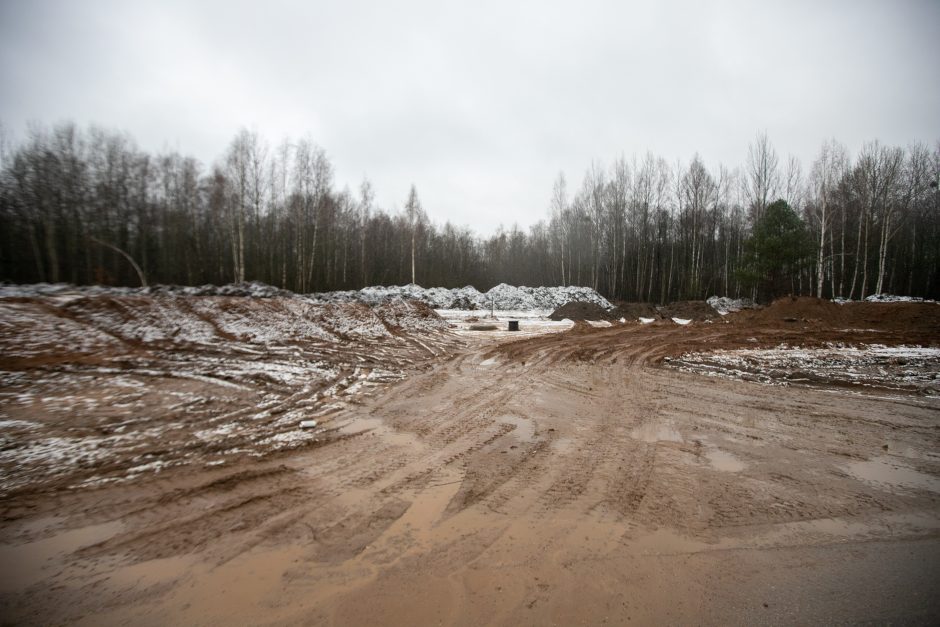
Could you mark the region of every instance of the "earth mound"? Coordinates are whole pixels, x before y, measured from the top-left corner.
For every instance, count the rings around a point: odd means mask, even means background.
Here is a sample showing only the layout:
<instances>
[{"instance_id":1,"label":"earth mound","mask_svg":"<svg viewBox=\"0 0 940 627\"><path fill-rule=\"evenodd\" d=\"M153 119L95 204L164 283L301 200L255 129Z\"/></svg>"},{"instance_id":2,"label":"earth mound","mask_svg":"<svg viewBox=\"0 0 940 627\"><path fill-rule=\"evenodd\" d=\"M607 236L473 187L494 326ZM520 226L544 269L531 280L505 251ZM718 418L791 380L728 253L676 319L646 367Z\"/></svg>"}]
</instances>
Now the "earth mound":
<instances>
[{"instance_id":1,"label":"earth mound","mask_svg":"<svg viewBox=\"0 0 940 627\"><path fill-rule=\"evenodd\" d=\"M717 319L721 316L714 308L705 301L691 300L686 301L676 301L657 308L659 315L666 318L676 318L700 321L705 320Z\"/></svg>"},{"instance_id":2,"label":"earth mound","mask_svg":"<svg viewBox=\"0 0 940 627\"><path fill-rule=\"evenodd\" d=\"M575 321L583 321L590 320L594 321L603 320L615 320L621 317L613 312L606 309L595 303L579 301L574 301L563 305L549 315L549 319L556 321L567 319Z\"/></svg>"},{"instance_id":3,"label":"earth mound","mask_svg":"<svg viewBox=\"0 0 940 627\"><path fill-rule=\"evenodd\" d=\"M615 308L611 312L612 319L617 319L624 318L628 321L636 321L640 318L659 318L660 314L657 312L656 307L649 303L637 302L619 302Z\"/></svg>"},{"instance_id":4,"label":"earth mound","mask_svg":"<svg viewBox=\"0 0 940 627\"><path fill-rule=\"evenodd\" d=\"M774 325L799 322L827 326L843 324L844 307L830 301L811 297L785 297L776 299L769 305L763 309L750 311L742 311L734 314L734 320L749 324L768 325Z\"/></svg>"},{"instance_id":5,"label":"earth mound","mask_svg":"<svg viewBox=\"0 0 940 627\"><path fill-rule=\"evenodd\" d=\"M842 325L854 328L873 328L899 331L916 329L927 332L934 331L936 338L940 339L940 304L929 302L903 301L870 301L866 302L850 302L840 306L842 310Z\"/></svg>"}]
</instances>

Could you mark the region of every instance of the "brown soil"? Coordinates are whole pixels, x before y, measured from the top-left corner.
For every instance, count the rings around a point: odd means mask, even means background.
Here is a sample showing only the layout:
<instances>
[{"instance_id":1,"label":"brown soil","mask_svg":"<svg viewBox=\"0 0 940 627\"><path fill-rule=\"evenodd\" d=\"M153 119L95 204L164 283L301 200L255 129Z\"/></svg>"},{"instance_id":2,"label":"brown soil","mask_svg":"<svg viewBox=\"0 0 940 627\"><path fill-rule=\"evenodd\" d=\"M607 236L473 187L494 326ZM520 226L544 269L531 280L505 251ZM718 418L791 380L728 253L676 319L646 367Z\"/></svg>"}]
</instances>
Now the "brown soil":
<instances>
[{"instance_id":1,"label":"brown soil","mask_svg":"<svg viewBox=\"0 0 940 627\"><path fill-rule=\"evenodd\" d=\"M648 318L657 318L661 317L659 313L653 305L649 303L631 302L619 302L611 314L617 319L624 318L628 321L636 321L639 317Z\"/></svg>"},{"instance_id":2,"label":"brown soil","mask_svg":"<svg viewBox=\"0 0 940 627\"><path fill-rule=\"evenodd\" d=\"M929 344L937 341L935 304L900 308L911 326L899 325L888 303L844 310L839 325L808 322L828 319L826 304L790 302L701 324L616 325L598 330L581 323L571 331L502 342L482 333L463 347L431 331L375 344L383 364L423 354L402 382L336 410L318 445L287 452L228 458L224 465L172 467L125 482L75 490L70 482L37 484L0 498L1 617L8 623L133 624L628 624L936 623L940 618L936 582L940 576L940 463L939 398L879 390L876 381L850 389L819 383L781 387L707 377L664 368L664 359L693 350L828 343ZM94 429L100 413L84 409L116 375L103 374L66 391L74 413L57 414L42 400L66 379L60 371L24 366L3 383L3 420L48 421L66 438L70 429ZM212 396L225 405L198 416L203 423L220 415L242 426L251 424L259 396L253 388L235 391L199 379L149 378L144 386L127 389L138 397L112 402L112 417L126 422L160 412L163 423L203 409L172 400L185 391ZM349 363L370 355L367 342L346 347L310 341L296 348L318 358L355 351ZM274 386L289 408L316 407L315 393ZM157 438L134 454L141 455L184 444ZM139 347L152 359L168 358L146 342ZM843 326L847 317L882 324Z\"/></svg>"},{"instance_id":3,"label":"brown soil","mask_svg":"<svg viewBox=\"0 0 940 627\"><path fill-rule=\"evenodd\" d=\"M926 338L940 338L940 305L932 303L892 302L885 303L851 302L839 305L830 301L807 297L787 297L776 300L764 309L746 310L729 315L728 319L743 325L774 325L789 324L799 326L807 325L840 328L849 330L868 329L880 331L910 331Z\"/></svg>"},{"instance_id":4,"label":"brown soil","mask_svg":"<svg viewBox=\"0 0 940 627\"><path fill-rule=\"evenodd\" d=\"M560 307L550 314L549 319L557 321L567 319L575 321L581 321L590 320L594 321L619 319L620 316L616 316L604 308L594 303L576 301L572 301Z\"/></svg>"},{"instance_id":5,"label":"brown soil","mask_svg":"<svg viewBox=\"0 0 940 627\"><path fill-rule=\"evenodd\" d=\"M776 300L765 308L752 310L744 310L730 315L736 322L753 325L772 324L803 322L808 322L820 325L833 326L840 326L842 323L845 305L840 305L827 300L808 297L784 297Z\"/></svg>"},{"instance_id":6,"label":"brown soil","mask_svg":"<svg viewBox=\"0 0 940 627\"><path fill-rule=\"evenodd\" d=\"M717 319L721 317L710 305L704 301L676 301L657 308L661 317L687 319L699 321Z\"/></svg>"}]
</instances>

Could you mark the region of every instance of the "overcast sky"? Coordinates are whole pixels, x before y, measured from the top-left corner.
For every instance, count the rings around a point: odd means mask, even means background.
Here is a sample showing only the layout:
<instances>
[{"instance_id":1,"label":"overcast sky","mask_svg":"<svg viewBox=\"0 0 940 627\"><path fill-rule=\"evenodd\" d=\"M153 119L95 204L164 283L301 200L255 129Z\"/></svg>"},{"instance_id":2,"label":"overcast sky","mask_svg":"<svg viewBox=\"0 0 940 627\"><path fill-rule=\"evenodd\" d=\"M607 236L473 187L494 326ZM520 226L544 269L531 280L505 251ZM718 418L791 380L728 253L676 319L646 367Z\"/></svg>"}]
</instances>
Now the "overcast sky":
<instances>
[{"instance_id":1,"label":"overcast sky","mask_svg":"<svg viewBox=\"0 0 940 627\"><path fill-rule=\"evenodd\" d=\"M933 145L940 137L940 1L903 1L587 2L325 2L80 1L0 0L0 120L13 137L23 137L28 121L47 123L68 120L128 131L145 150L177 149L209 164L220 156L241 126L256 130L271 143L308 134L329 153L339 186L356 188L364 176L372 181L381 207L400 208L412 182L433 221L451 220L490 234L499 223L528 225L545 216L554 178L563 170L575 188L593 160L603 163L652 151L671 160L688 161L697 150L709 167L742 165L757 130L766 130L782 158L794 153L807 168L824 139L835 136L854 152L869 138L903 146L917 139Z\"/></svg>"}]
</instances>

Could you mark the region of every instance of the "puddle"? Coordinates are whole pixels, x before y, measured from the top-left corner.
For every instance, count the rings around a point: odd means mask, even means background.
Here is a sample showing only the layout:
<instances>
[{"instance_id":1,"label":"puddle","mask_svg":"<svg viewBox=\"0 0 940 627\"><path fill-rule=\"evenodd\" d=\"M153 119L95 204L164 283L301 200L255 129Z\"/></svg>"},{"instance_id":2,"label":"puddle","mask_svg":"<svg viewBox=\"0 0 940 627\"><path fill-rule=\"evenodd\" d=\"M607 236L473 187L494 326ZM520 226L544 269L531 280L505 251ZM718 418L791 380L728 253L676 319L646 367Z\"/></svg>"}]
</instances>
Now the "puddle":
<instances>
[{"instance_id":1,"label":"puddle","mask_svg":"<svg viewBox=\"0 0 940 627\"><path fill-rule=\"evenodd\" d=\"M462 486L463 473L455 469L441 469L429 486L417 494L405 513L397 520L378 538L372 542L360 559L368 559L370 554L381 553L395 544L396 538L409 537L412 553L419 547L431 546L433 532L442 519L449 504Z\"/></svg>"},{"instance_id":2,"label":"puddle","mask_svg":"<svg viewBox=\"0 0 940 627\"><path fill-rule=\"evenodd\" d=\"M497 417L497 421L505 424L509 424L516 427L511 433L515 438L522 442L529 442L533 440L535 436L535 423L531 420L522 418L518 416L510 414L507 414Z\"/></svg>"},{"instance_id":3,"label":"puddle","mask_svg":"<svg viewBox=\"0 0 940 627\"><path fill-rule=\"evenodd\" d=\"M895 487L927 490L933 492L940 492L940 477L920 472L898 463L888 456L880 456L867 461L851 462L846 468L849 474L866 482Z\"/></svg>"},{"instance_id":4,"label":"puddle","mask_svg":"<svg viewBox=\"0 0 940 627\"><path fill-rule=\"evenodd\" d=\"M124 527L121 522L112 522L64 531L45 539L18 545L0 545L0 563L3 567L0 571L0 592L10 592L22 590L52 575L63 566L64 558L81 548L98 543L115 535Z\"/></svg>"},{"instance_id":5,"label":"puddle","mask_svg":"<svg viewBox=\"0 0 940 627\"><path fill-rule=\"evenodd\" d=\"M746 464L730 453L719 449L710 449L705 454L712 466L719 471L732 472L737 472L745 468Z\"/></svg>"},{"instance_id":6,"label":"puddle","mask_svg":"<svg viewBox=\"0 0 940 627\"><path fill-rule=\"evenodd\" d=\"M758 545L769 546L791 545L793 546L804 545L821 541L858 541L871 539L910 536L934 535L940 527L940 521L928 514L907 512L903 513L894 512L856 518L823 518L776 524L762 533L756 538Z\"/></svg>"},{"instance_id":7,"label":"puddle","mask_svg":"<svg viewBox=\"0 0 940 627\"><path fill-rule=\"evenodd\" d=\"M384 423L381 419L360 417L350 421L337 429L338 433L347 436L367 435L374 434L395 445L417 448L422 448L423 444L419 441L415 435L393 429Z\"/></svg>"},{"instance_id":8,"label":"puddle","mask_svg":"<svg viewBox=\"0 0 940 627\"><path fill-rule=\"evenodd\" d=\"M144 562L121 567L109 574L112 583L128 588L143 589L161 583L173 580L190 572L195 560L194 556L178 556L173 557L150 560Z\"/></svg>"},{"instance_id":9,"label":"puddle","mask_svg":"<svg viewBox=\"0 0 940 627\"><path fill-rule=\"evenodd\" d=\"M886 444L885 454L895 457L923 460L940 460L940 452L935 452L911 445L910 443L893 440L888 440Z\"/></svg>"},{"instance_id":10,"label":"puddle","mask_svg":"<svg viewBox=\"0 0 940 627\"><path fill-rule=\"evenodd\" d=\"M651 422L639 426L633 429L630 434L632 438L649 443L653 443L661 441L676 442L683 442L681 434L674 428L664 424Z\"/></svg>"}]
</instances>

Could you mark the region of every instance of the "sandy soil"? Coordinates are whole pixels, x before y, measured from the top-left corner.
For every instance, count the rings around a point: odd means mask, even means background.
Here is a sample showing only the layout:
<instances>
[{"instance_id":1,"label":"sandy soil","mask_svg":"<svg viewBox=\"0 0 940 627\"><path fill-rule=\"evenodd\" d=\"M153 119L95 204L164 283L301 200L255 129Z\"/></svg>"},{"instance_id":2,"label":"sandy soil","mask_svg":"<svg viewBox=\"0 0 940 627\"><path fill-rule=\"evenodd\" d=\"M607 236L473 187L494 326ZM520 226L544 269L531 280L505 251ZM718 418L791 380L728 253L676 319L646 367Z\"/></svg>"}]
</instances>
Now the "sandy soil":
<instances>
[{"instance_id":1,"label":"sandy soil","mask_svg":"<svg viewBox=\"0 0 940 627\"><path fill-rule=\"evenodd\" d=\"M936 360L918 364L918 385L879 384L878 368L832 384L823 378L779 377L767 384L691 372L695 355L720 350L873 345L937 347L936 313L918 310L919 326L871 323L862 329L843 314L835 325L792 310L781 311L679 326L667 320L596 328L580 323L564 332L513 334L436 331L408 337L434 348L389 388L334 409L317 445L231 458L219 466L189 463L138 474L134 480L77 487L75 481L28 481L2 497L0 611L8 622L96 624L539 624L885 622L935 624L940 617L936 584L940 573L940 401L927 373L940 369ZM140 398L170 419L179 413L158 396L205 381L166 378ZM34 405L4 403L8 421L43 422ZM97 393L88 386L69 391L73 408ZM226 398L233 410L257 400L245 391ZM21 394L32 384L12 378L2 391Z\"/></svg>"}]
</instances>

